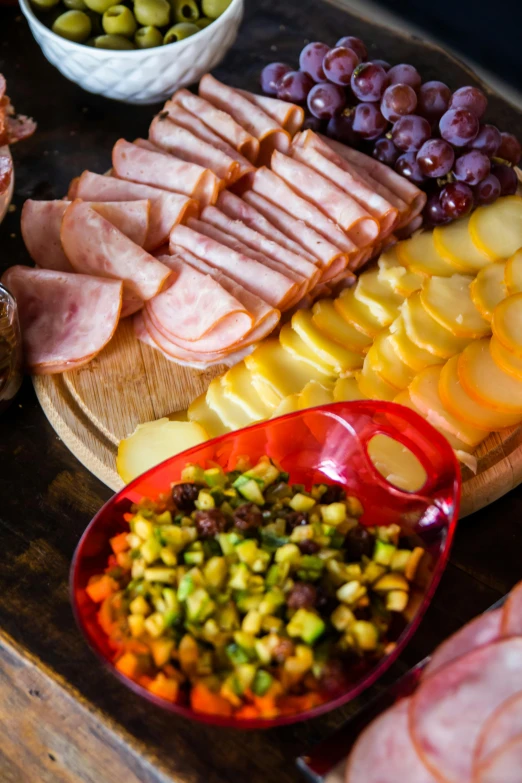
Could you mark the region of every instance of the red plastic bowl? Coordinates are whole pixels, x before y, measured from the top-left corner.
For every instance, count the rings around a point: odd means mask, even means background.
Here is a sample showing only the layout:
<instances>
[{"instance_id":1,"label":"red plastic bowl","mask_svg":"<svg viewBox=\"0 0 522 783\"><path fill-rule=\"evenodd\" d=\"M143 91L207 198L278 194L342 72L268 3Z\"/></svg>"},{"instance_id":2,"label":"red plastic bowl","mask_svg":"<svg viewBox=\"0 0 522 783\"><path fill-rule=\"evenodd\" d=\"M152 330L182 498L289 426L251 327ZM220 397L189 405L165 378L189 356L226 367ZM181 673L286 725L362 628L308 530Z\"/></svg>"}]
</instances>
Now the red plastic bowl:
<instances>
[{"instance_id":1,"label":"red plastic bowl","mask_svg":"<svg viewBox=\"0 0 522 783\"><path fill-rule=\"evenodd\" d=\"M71 592L73 609L79 626L93 649L119 679L134 691L165 710L202 722L244 729L265 728L294 723L320 715L348 702L377 680L392 664L412 636L429 604L445 567L457 520L460 495L460 472L453 451L446 440L425 421L410 409L391 403L372 401L338 403L298 412L222 436L169 459L136 479L107 502L90 523L80 541L71 566ZM145 497L155 499L177 481L187 461L204 465L211 459L227 470L234 469L238 456L248 455L254 462L265 453L290 474L290 481L307 485L317 482L340 483L360 499L365 510L361 522L371 525L398 522L408 532L418 535L431 556L431 566L415 614L397 639L395 648L390 654L365 671L338 696L310 711L269 719L244 720L195 712L189 706L173 704L156 697L143 687L118 672L112 662L113 653L97 620L97 607L88 596L85 589L91 576L104 571L110 551L109 538L129 528L123 517L134 503ZM410 449L421 462L427 473L426 483L418 493L409 493L392 486L375 469L367 453L367 444L376 433L388 435Z\"/></svg>"}]
</instances>

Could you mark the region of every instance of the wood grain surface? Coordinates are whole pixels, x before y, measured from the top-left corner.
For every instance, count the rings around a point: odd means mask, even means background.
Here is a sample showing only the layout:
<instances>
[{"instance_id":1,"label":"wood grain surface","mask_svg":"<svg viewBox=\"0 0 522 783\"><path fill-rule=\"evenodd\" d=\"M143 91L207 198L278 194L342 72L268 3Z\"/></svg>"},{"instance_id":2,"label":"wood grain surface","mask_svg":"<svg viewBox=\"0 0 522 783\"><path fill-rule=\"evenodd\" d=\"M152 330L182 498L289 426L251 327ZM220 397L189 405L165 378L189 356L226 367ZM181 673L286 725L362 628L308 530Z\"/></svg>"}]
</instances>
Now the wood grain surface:
<instances>
[{"instance_id":1,"label":"wood grain surface","mask_svg":"<svg viewBox=\"0 0 522 783\"><path fill-rule=\"evenodd\" d=\"M76 628L69 603L68 573L73 552L87 523L110 495L110 490L79 463L46 420L29 380L0 422L0 533L2 565L0 572L0 724L0 780L19 783L75 782L106 783L137 777L143 783L299 783L294 758L338 726L373 694L371 690L351 705L310 722L275 730L244 734L191 723L169 715L136 697L98 663ZM112 147L118 137L134 138L145 133L154 107L130 107L90 95L64 79L46 62L16 8L0 10L0 69L8 78L9 90L19 111L34 115L39 123L38 134L13 150L16 170L15 207L0 226L0 271L13 263L29 263L20 237L19 214L24 198L61 198L71 177L86 168L101 172L107 169ZM319 0L247 0L245 21L238 40L215 75L240 87L255 89L260 68L274 58L294 63L305 40L335 41L343 34L361 35L370 46L371 53L395 63L412 61L427 79L444 78L453 88L474 81L465 68L441 51L352 16ZM460 522L448 567L429 610L412 642L378 687L382 688L470 618L485 609L522 577L522 491L520 487L487 508ZM522 115L497 96L491 96L488 116L522 138ZM44 702L29 691L36 689L47 696Z\"/></svg>"}]
</instances>

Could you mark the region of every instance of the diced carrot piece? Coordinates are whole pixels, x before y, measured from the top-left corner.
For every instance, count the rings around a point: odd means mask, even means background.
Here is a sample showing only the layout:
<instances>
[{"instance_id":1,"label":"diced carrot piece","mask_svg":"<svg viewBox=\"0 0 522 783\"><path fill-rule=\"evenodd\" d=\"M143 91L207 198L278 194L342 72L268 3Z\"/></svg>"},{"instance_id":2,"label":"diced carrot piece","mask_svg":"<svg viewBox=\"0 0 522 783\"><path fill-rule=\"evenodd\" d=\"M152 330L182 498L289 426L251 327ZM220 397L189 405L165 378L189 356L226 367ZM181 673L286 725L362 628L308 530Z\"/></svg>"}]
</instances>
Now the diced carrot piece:
<instances>
[{"instance_id":1,"label":"diced carrot piece","mask_svg":"<svg viewBox=\"0 0 522 783\"><path fill-rule=\"evenodd\" d=\"M94 603L100 603L119 589L118 583L106 574L97 579L89 583L86 589L86 592Z\"/></svg>"},{"instance_id":2,"label":"diced carrot piece","mask_svg":"<svg viewBox=\"0 0 522 783\"><path fill-rule=\"evenodd\" d=\"M113 551L116 555L121 552L124 552L129 549L129 545L127 541L128 532L123 532L115 536L110 539L110 544Z\"/></svg>"},{"instance_id":3,"label":"diced carrot piece","mask_svg":"<svg viewBox=\"0 0 522 783\"><path fill-rule=\"evenodd\" d=\"M236 718L247 720L255 719L260 717L260 713L258 708L253 705L244 705L241 709L237 710L234 714Z\"/></svg>"},{"instance_id":4,"label":"diced carrot piece","mask_svg":"<svg viewBox=\"0 0 522 783\"><path fill-rule=\"evenodd\" d=\"M165 676L159 673L153 681L147 686L149 691L160 698L161 698L170 702L176 702L178 697L179 689L179 685L175 680L166 678Z\"/></svg>"},{"instance_id":5,"label":"diced carrot piece","mask_svg":"<svg viewBox=\"0 0 522 783\"><path fill-rule=\"evenodd\" d=\"M153 678L147 675L143 675L137 679L140 685L148 689L152 682L153 682Z\"/></svg>"},{"instance_id":6,"label":"diced carrot piece","mask_svg":"<svg viewBox=\"0 0 522 783\"><path fill-rule=\"evenodd\" d=\"M132 513L124 513L123 516L124 520L129 523L131 522L134 517L134 514Z\"/></svg>"},{"instance_id":7,"label":"diced carrot piece","mask_svg":"<svg viewBox=\"0 0 522 783\"><path fill-rule=\"evenodd\" d=\"M128 677L134 679L138 673L139 667L139 662L137 656L131 652L126 652L116 661L115 666L119 672Z\"/></svg>"},{"instance_id":8,"label":"diced carrot piece","mask_svg":"<svg viewBox=\"0 0 522 783\"><path fill-rule=\"evenodd\" d=\"M230 703L218 694L214 693L201 683L198 683L192 687L190 698L192 708L196 711L219 715L228 716L232 715L232 707Z\"/></svg>"},{"instance_id":9,"label":"diced carrot piece","mask_svg":"<svg viewBox=\"0 0 522 783\"><path fill-rule=\"evenodd\" d=\"M111 635L114 624L112 600L112 595L110 595L104 599L98 612L98 621L102 629L107 635Z\"/></svg>"}]
</instances>

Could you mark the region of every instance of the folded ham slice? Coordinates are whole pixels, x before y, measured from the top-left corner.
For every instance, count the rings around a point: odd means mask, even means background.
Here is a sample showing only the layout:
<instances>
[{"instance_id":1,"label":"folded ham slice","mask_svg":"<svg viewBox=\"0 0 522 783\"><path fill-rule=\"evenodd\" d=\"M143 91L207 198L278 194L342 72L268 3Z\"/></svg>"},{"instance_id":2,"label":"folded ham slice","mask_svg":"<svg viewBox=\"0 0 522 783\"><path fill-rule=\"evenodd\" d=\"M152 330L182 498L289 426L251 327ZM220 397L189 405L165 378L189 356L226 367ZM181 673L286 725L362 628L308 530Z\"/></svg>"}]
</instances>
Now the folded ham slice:
<instances>
[{"instance_id":1,"label":"folded ham slice","mask_svg":"<svg viewBox=\"0 0 522 783\"><path fill-rule=\"evenodd\" d=\"M111 223L133 242L141 247L144 247L148 233L150 209L150 201L146 200L135 200L137 201L113 202L86 202L99 214Z\"/></svg>"},{"instance_id":2,"label":"folded ham slice","mask_svg":"<svg viewBox=\"0 0 522 783\"><path fill-rule=\"evenodd\" d=\"M183 194L192 197L205 205L216 201L221 185L219 178L211 171L196 164L183 161L173 156L167 155L144 148L121 139L114 145L112 157L114 173L120 178Z\"/></svg>"},{"instance_id":3,"label":"folded ham slice","mask_svg":"<svg viewBox=\"0 0 522 783\"><path fill-rule=\"evenodd\" d=\"M293 136L301 129L305 118L305 114L303 108L295 104L280 100L276 98L256 94L243 90L238 89L237 91L251 102L261 109Z\"/></svg>"},{"instance_id":4,"label":"folded ham slice","mask_svg":"<svg viewBox=\"0 0 522 783\"><path fill-rule=\"evenodd\" d=\"M199 95L220 109L229 113L237 122L260 142L260 162L268 162L271 153L275 148L285 153L290 147L290 134L277 122L262 109L243 95L239 91L220 82L210 74L206 74L201 78L199 86Z\"/></svg>"},{"instance_id":5,"label":"folded ham slice","mask_svg":"<svg viewBox=\"0 0 522 783\"><path fill-rule=\"evenodd\" d=\"M133 201L145 199L150 200L149 227L148 235L145 244L145 249L152 251L168 241L168 237L173 226L191 216L196 218L199 213L199 206L197 202L189 197L150 186L127 181L110 176L104 176L84 170L73 191L77 194L73 198L80 198L86 201L107 202ZM72 197L71 187L68 196Z\"/></svg>"},{"instance_id":6,"label":"folded ham slice","mask_svg":"<svg viewBox=\"0 0 522 783\"><path fill-rule=\"evenodd\" d=\"M170 237L170 247L171 253L175 254L178 246L205 260L214 267L220 269L233 279L274 307L282 310L286 303L294 297L296 289L296 283L289 277L256 261L250 257L234 250L186 226L178 225L172 231Z\"/></svg>"},{"instance_id":7,"label":"folded ham slice","mask_svg":"<svg viewBox=\"0 0 522 783\"><path fill-rule=\"evenodd\" d=\"M227 183L232 183L240 177L240 167L237 161L219 149L214 147L201 139L190 131L176 124L171 120L166 112L161 112L152 121L149 131L149 138L154 144L180 159L188 162L195 163L214 172L217 177Z\"/></svg>"},{"instance_id":8,"label":"folded ham slice","mask_svg":"<svg viewBox=\"0 0 522 783\"><path fill-rule=\"evenodd\" d=\"M185 89L180 89L172 96L172 101L180 105L186 110L198 118L221 138L246 157L251 163L256 163L259 154L260 144L256 136L250 133L228 113L227 108L223 111L211 102L201 96L197 96Z\"/></svg>"},{"instance_id":9,"label":"folded ham slice","mask_svg":"<svg viewBox=\"0 0 522 783\"><path fill-rule=\"evenodd\" d=\"M7 270L1 281L15 295L18 305L25 359L28 367L35 374L46 374L58 372L87 363L109 342L117 326L122 302L122 282L53 270L33 269L21 266L14 266Z\"/></svg>"},{"instance_id":10,"label":"folded ham slice","mask_svg":"<svg viewBox=\"0 0 522 783\"><path fill-rule=\"evenodd\" d=\"M70 202L65 200L43 201L35 201L28 198L23 205L21 216L21 233L26 247L33 261L42 268L66 272L74 271L63 250L60 238L60 232L63 216Z\"/></svg>"},{"instance_id":11,"label":"folded ham slice","mask_svg":"<svg viewBox=\"0 0 522 783\"><path fill-rule=\"evenodd\" d=\"M134 243L113 225L92 208L88 203L76 200L65 211L61 227L61 240L64 251L70 263L77 272L122 280L125 285L125 291L135 297L147 300L159 293L170 275L170 270L156 259Z\"/></svg>"}]
</instances>

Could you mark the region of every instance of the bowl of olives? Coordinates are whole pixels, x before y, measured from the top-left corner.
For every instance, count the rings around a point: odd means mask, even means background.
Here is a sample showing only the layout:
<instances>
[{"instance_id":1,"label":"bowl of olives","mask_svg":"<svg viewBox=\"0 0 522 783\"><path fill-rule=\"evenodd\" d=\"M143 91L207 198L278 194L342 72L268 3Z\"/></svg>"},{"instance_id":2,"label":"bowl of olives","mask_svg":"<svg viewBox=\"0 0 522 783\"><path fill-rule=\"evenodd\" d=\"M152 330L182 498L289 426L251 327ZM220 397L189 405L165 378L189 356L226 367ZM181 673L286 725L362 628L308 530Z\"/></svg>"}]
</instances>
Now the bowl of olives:
<instances>
[{"instance_id":1,"label":"bowl of olives","mask_svg":"<svg viewBox=\"0 0 522 783\"><path fill-rule=\"evenodd\" d=\"M21 9L28 22L33 35L45 56L63 75L86 90L110 98L136 104L151 104L166 100L176 89L197 81L206 72L215 67L235 41L243 13L244 0L114 0L19 0Z\"/></svg>"}]
</instances>

